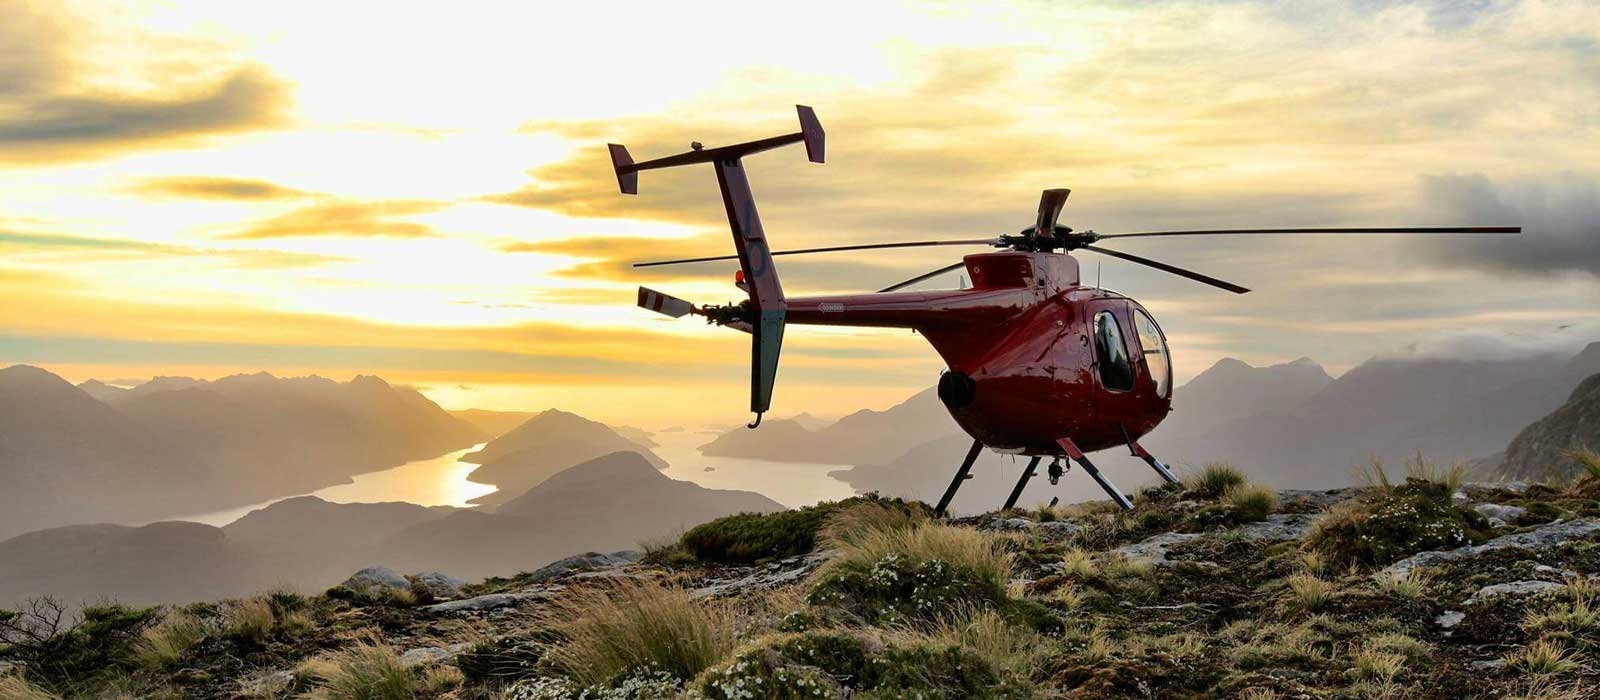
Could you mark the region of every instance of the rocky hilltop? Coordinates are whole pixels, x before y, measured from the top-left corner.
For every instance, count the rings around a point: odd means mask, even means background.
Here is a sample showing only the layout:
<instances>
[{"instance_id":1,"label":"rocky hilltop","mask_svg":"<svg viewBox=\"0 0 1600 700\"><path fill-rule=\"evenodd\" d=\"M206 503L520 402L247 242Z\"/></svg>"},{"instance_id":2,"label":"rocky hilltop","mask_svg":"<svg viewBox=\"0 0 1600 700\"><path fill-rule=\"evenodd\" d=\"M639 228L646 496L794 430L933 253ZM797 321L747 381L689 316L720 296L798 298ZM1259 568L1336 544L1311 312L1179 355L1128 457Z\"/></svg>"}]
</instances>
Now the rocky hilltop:
<instances>
[{"instance_id":1,"label":"rocky hilltop","mask_svg":"<svg viewBox=\"0 0 1600 700\"><path fill-rule=\"evenodd\" d=\"M48 600L0 616L0 698L98 697L103 695L180 698L894 698L1588 698L1600 680L1600 623L1595 606L1600 568L1600 461L1590 458L1585 476L1560 483L1461 484L1459 474L1416 465L1406 477L1373 472L1370 486L1326 491L1277 491L1249 484L1239 472L1220 466L1194 472L1182 484L1145 489L1128 514L1098 503L934 521L923 504L868 496L796 510L723 517L636 552L578 554L532 572L469 583L435 570L409 574L373 566L324 593L275 591L248 598L159 608L101 605L84 610L81 622L57 619ZM635 458L628 479L655 471Z\"/></svg>"},{"instance_id":2,"label":"rocky hilltop","mask_svg":"<svg viewBox=\"0 0 1600 700\"><path fill-rule=\"evenodd\" d=\"M1579 472L1579 463L1574 451L1600 445L1600 373L1587 378L1571 394L1566 403L1547 416L1533 423L1518 434L1506 449L1502 471L1519 478L1537 478L1566 477Z\"/></svg>"}]
</instances>

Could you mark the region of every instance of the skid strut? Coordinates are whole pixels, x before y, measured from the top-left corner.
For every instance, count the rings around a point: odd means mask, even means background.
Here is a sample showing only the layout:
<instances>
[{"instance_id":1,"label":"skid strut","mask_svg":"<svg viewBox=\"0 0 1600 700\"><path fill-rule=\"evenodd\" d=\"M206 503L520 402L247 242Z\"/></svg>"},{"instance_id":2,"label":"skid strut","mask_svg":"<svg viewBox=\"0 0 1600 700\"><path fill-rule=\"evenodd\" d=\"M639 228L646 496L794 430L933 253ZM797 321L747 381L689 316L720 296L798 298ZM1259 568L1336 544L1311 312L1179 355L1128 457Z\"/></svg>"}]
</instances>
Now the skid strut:
<instances>
[{"instance_id":1,"label":"skid strut","mask_svg":"<svg viewBox=\"0 0 1600 700\"><path fill-rule=\"evenodd\" d=\"M1063 449L1068 457L1079 464L1107 493L1119 506L1126 510L1133 510L1133 503L1114 484L1109 481L1076 445L1070 438L1061 438L1056 441Z\"/></svg>"},{"instance_id":2,"label":"skid strut","mask_svg":"<svg viewBox=\"0 0 1600 700\"><path fill-rule=\"evenodd\" d=\"M970 477L969 471L976 460L983 446L980 440L974 440L973 444L965 457L961 466L954 477L951 483L937 505L934 512L934 517L943 517L948 506L963 482Z\"/></svg>"},{"instance_id":3,"label":"skid strut","mask_svg":"<svg viewBox=\"0 0 1600 700\"><path fill-rule=\"evenodd\" d=\"M1029 480L1034 474L1037 467L1042 458L1041 456L1033 456L1022 474L1013 490L1004 505L1002 509L1010 509L1014 507Z\"/></svg>"},{"instance_id":4,"label":"skid strut","mask_svg":"<svg viewBox=\"0 0 1600 700\"><path fill-rule=\"evenodd\" d=\"M1168 483L1178 483L1179 479L1175 476L1167 466L1144 448L1136 441L1130 441L1129 446L1132 454L1141 458Z\"/></svg>"}]
</instances>

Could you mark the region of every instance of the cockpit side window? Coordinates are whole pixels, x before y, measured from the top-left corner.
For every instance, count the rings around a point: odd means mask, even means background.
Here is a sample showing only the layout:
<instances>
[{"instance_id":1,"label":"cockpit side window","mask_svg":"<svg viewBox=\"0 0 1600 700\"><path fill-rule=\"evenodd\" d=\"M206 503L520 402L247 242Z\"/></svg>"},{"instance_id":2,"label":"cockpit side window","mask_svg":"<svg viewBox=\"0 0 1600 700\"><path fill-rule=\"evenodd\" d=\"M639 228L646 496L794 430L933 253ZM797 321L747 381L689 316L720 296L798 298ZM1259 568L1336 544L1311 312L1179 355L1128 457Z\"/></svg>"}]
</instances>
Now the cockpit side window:
<instances>
[{"instance_id":1,"label":"cockpit side window","mask_svg":"<svg viewBox=\"0 0 1600 700\"><path fill-rule=\"evenodd\" d=\"M1128 350L1118 323L1113 313L1105 310L1095 315L1094 324L1095 343L1101 380L1106 389L1114 391L1127 391L1132 389L1134 384L1134 373Z\"/></svg>"},{"instance_id":2,"label":"cockpit side window","mask_svg":"<svg viewBox=\"0 0 1600 700\"><path fill-rule=\"evenodd\" d=\"M1135 308L1134 320L1139 341L1146 364L1154 383L1157 396L1164 398L1169 397L1172 383L1171 366L1167 345L1162 332L1151 317L1144 311Z\"/></svg>"}]
</instances>

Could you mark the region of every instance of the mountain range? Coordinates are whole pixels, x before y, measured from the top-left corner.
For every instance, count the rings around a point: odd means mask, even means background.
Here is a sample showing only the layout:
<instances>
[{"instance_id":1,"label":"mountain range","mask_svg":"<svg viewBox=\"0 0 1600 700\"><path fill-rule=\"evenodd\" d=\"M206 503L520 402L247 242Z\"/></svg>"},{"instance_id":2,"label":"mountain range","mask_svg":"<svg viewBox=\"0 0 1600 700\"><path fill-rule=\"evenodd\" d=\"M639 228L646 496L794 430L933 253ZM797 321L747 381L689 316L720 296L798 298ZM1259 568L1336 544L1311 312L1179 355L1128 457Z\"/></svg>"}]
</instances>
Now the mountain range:
<instances>
[{"instance_id":1,"label":"mountain range","mask_svg":"<svg viewBox=\"0 0 1600 700\"><path fill-rule=\"evenodd\" d=\"M450 415L411 388L393 387L377 377L361 376L344 383L318 377L279 378L263 373L233 376L211 381L165 376L127 390L91 380L78 388L41 368L19 365L0 370L0 482L0 538L35 529L86 522L147 522L171 516L243 505L346 482L351 476L435 456L483 442L487 436L472 424Z\"/></svg>"},{"instance_id":2,"label":"mountain range","mask_svg":"<svg viewBox=\"0 0 1600 700\"><path fill-rule=\"evenodd\" d=\"M1172 466L1194 468L1213 461L1231 462L1260 482L1282 488L1328 488L1357 483L1361 469L1376 460L1395 468L1417 456L1448 463L1460 461L1483 465L1485 474L1500 464L1500 454L1521 430L1558 408L1579 383L1600 370L1600 342L1571 357L1553 354L1494 359L1420 357L1371 359L1334 379L1310 358L1258 368L1232 358L1222 360L1176 389L1172 414L1141 443ZM937 500L969 444L929 389L886 411L854 414L855 425L842 431L838 424L813 431L790 424L765 437L758 431L731 431L705 446L704 453L782 461L816 461L858 465L833 474L859 490ZM1021 459L984 452L953 504L955 512L983 512L1004 501L1021 472ZM1153 472L1123 451L1106 450L1091 456L1124 490L1152 480ZM1057 489L1044 489L1037 478L1026 490L1022 505L1059 496L1064 502L1099 497L1100 491L1080 474L1069 474ZM866 423L882 440L862 450L855 441L830 439L838 433L853 434Z\"/></svg>"},{"instance_id":3,"label":"mountain range","mask_svg":"<svg viewBox=\"0 0 1600 700\"><path fill-rule=\"evenodd\" d=\"M0 606L47 592L72 603L110 597L129 603L148 604L244 595L279 584L312 592L333 585L354 570L377 564L410 571L439 570L470 578L514 574L579 551L634 548L640 540L682 531L697 524L737 512L770 512L783 509L778 503L751 492L714 490L667 478L641 454L617 451L561 471L492 512L399 503L338 504L307 496L281 501L221 527L182 522L162 522L144 526L76 525L31 532L0 543Z\"/></svg>"}]
</instances>

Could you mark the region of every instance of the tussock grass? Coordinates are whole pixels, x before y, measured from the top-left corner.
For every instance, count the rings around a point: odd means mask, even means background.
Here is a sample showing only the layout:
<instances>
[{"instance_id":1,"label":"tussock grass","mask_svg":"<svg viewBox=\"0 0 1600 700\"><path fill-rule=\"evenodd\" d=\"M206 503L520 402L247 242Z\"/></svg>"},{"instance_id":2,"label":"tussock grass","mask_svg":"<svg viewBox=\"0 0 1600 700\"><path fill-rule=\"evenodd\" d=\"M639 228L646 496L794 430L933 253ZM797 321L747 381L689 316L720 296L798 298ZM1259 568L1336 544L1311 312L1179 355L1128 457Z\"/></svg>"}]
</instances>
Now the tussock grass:
<instances>
[{"instance_id":1,"label":"tussock grass","mask_svg":"<svg viewBox=\"0 0 1600 700\"><path fill-rule=\"evenodd\" d=\"M1268 688L1248 688L1241 691L1239 695L1239 700L1277 700L1279 696L1276 691Z\"/></svg>"},{"instance_id":2,"label":"tussock grass","mask_svg":"<svg viewBox=\"0 0 1600 700\"><path fill-rule=\"evenodd\" d=\"M228 607L224 614L223 628L225 636L238 642L260 645L265 643L270 637L276 625L277 620L270 603L262 598L253 598L237 602Z\"/></svg>"},{"instance_id":3,"label":"tussock grass","mask_svg":"<svg viewBox=\"0 0 1600 700\"><path fill-rule=\"evenodd\" d=\"M1215 499L1223 496L1229 489L1245 485L1247 480L1241 471L1227 463L1214 462L1208 464L1198 472L1186 476L1182 481L1185 489L1202 497Z\"/></svg>"},{"instance_id":4,"label":"tussock grass","mask_svg":"<svg viewBox=\"0 0 1600 700\"><path fill-rule=\"evenodd\" d=\"M1042 673L1051 652L1042 637L1034 631L1009 624L996 610L977 610L968 608L934 623L929 629L908 634L902 628L901 633L890 638L901 643L930 643L946 646L959 646L970 650L994 668L1014 674L1019 678L1038 678Z\"/></svg>"},{"instance_id":5,"label":"tussock grass","mask_svg":"<svg viewBox=\"0 0 1600 700\"><path fill-rule=\"evenodd\" d=\"M1507 655L1505 659L1509 667L1516 669L1531 677L1555 676L1575 669L1578 665L1568 648L1551 639L1539 639Z\"/></svg>"},{"instance_id":6,"label":"tussock grass","mask_svg":"<svg viewBox=\"0 0 1600 700\"><path fill-rule=\"evenodd\" d=\"M1600 584L1596 584L1593 579L1579 577L1568 582L1559 600L1541 608L1529 608L1522 623L1522 628L1529 633L1564 632L1577 635L1600 633L1600 606L1596 605L1595 595L1600 592Z\"/></svg>"},{"instance_id":7,"label":"tussock grass","mask_svg":"<svg viewBox=\"0 0 1600 700\"><path fill-rule=\"evenodd\" d=\"M144 631L134 647L134 660L141 667L154 670L173 664L180 660L184 653L200 642L210 631L210 625L201 619L182 610L170 613L154 626Z\"/></svg>"},{"instance_id":8,"label":"tussock grass","mask_svg":"<svg viewBox=\"0 0 1600 700\"><path fill-rule=\"evenodd\" d=\"M1582 476L1595 481L1600 481L1600 453L1587 449L1575 449L1567 451L1566 455L1579 465L1583 472Z\"/></svg>"},{"instance_id":9,"label":"tussock grass","mask_svg":"<svg viewBox=\"0 0 1600 700\"><path fill-rule=\"evenodd\" d=\"M1389 596L1413 600L1419 599L1427 594L1433 582L1432 575L1424 571L1412 571L1406 576L1387 571L1380 571L1373 576L1374 584L1378 591Z\"/></svg>"},{"instance_id":10,"label":"tussock grass","mask_svg":"<svg viewBox=\"0 0 1600 700\"><path fill-rule=\"evenodd\" d=\"M950 526L930 521L907 529L870 530L854 534L849 542L839 544L836 555L814 575L810 601L815 604L833 607L867 621L891 621L910 616L929 621L952 613L963 606L994 607L1006 602L1014 555L1006 551L998 539L969 528Z\"/></svg>"},{"instance_id":11,"label":"tussock grass","mask_svg":"<svg viewBox=\"0 0 1600 700\"><path fill-rule=\"evenodd\" d=\"M1392 684L1405 668L1406 660L1404 655L1370 647L1363 647L1352 654L1352 665L1357 677L1363 680L1384 684Z\"/></svg>"},{"instance_id":12,"label":"tussock grass","mask_svg":"<svg viewBox=\"0 0 1600 700\"><path fill-rule=\"evenodd\" d=\"M368 639L360 641L352 647L301 666L300 672L310 677L315 686L304 696L309 700L415 700L422 685L412 671L401 664L399 656L392 647Z\"/></svg>"},{"instance_id":13,"label":"tussock grass","mask_svg":"<svg viewBox=\"0 0 1600 700\"><path fill-rule=\"evenodd\" d=\"M1425 459L1420 453L1408 459L1406 464L1408 481L1414 481L1432 484L1443 488L1447 494L1453 494L1460 488L1467 470L1465 462L1454 462L1446 466Z\"/></svg>"},{"instance_id":14,"label":"tussock grass","mask_svg":"<svg viewBox=\"0 0 1600 700\"><path fill-rule=\"evenodd\" d=\"M61 700L60 696L40 688L17 676L0 676L0 700Z\"/></svg>"},{"instance_id":15,"label":"tussock grass","mask_svg":"<svg viewBox=\"0 0 1600 700\"><path fill-rule=\"evenodd\" d=\"M827 517L819 532L820 541L829 548L839 548L855 543L858 538L878 533L909 530L928 520L928 515L921 510L878 501L868 501L841 508Z\"/></svg>"},{"instance_id":16,"label":"tussock grass","mask_svg":"<svg viewBox=\"0 0 1600 700\"><path fill-rule=\"evenodd\" d=\"M1326 558L1317 551L1301 551L1298 556L1298 568L1305 574L1319 578L1323 578L1328 570L1328 564Z\"/></svg>"},{"instance_id":17,"label":"tussock grass","mask_svg":"<svg viewBox=\"0 0 1600 700\"><path fill-rule=\"evenodd\" d=\"M1277 492L1264 486L1240 484L1226 488L1222 495L1223 501L1233 508L1236 517L1245 522L1257 522L1265 520L1278 506Z\"/></svg>"},{"instance_id":18,"label":"tussock grass","mask_svg":"<svg viewBox=\"0 0 1600 700\"><path fill-rule=\"evenodd\" d=\"M738 638L735 615L728 608L716 602L691 600L687 592L655 583L623 579L608 585L569 591L554 606L551 621L563 643L546 652L544 659L554 670L584 685L601 685L644 668L664 672L682 680L690 680L734 651Z\"/></svg>"},{"instance_id":19,"label":"tussock grass","mask_svg":"<svg viewBox=\"0 0 1600 700\"><path fill-rule=\"evenodd\" d=\"M1081 548L1073 548L1066 551L1063 555L1061 567L1063 573L1083 581L1090 581L1096 579L1100 576L1099 567L1095 560L1094 554Z\"/></svg>"},{"instance_id":20,"label":"tussock grass","mask_svg":"<svg viewBox=\"0 0 1600 700\"><path fill-rule=\"evenodd\" d=\"M1333 584L1310 575L1299 574L1288 577L1287 583L1291 593L1291 600L1298 608L1311 612L1317 612L1323 609L1333 598Z\"/></svg>"}]
</instances>

